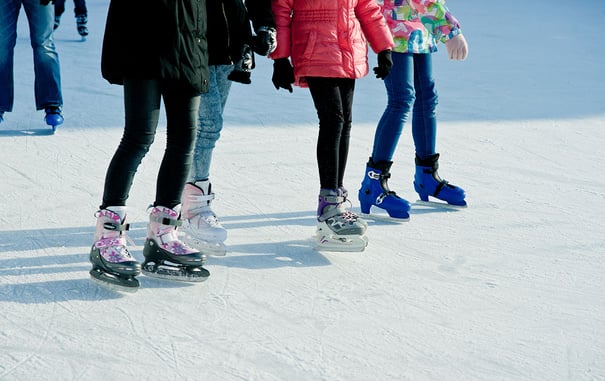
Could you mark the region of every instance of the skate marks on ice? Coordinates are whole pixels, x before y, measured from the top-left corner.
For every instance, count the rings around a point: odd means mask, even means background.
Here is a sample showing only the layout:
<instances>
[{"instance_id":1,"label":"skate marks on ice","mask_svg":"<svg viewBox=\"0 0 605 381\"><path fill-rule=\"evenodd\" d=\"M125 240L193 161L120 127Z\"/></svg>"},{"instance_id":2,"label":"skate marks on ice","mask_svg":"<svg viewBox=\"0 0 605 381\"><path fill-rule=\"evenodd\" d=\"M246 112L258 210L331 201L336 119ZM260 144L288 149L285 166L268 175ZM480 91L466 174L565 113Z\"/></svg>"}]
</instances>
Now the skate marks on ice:
<instances>
[{"instance_id":1,"label":"skate marks on ice","mask_svg":"<svg viewBox=\"0 0 605 381\"><path fill-rule=\"evenodd\" d=\"M212 266L222 266L232 268L240 268L253 270L274 269L288 267L318 267L331 265L330 261L318 252L314 250L314 240L311 238L303 240L280 241L272 242L255 242L251 240L249 243L229 245L229 237L227 243L228 255L221 257L209 256L205 265ZM259 237L254 237L254 241L258 241ZM237 234L233 232L233 237Z\"/></svg>"}]
</instances>

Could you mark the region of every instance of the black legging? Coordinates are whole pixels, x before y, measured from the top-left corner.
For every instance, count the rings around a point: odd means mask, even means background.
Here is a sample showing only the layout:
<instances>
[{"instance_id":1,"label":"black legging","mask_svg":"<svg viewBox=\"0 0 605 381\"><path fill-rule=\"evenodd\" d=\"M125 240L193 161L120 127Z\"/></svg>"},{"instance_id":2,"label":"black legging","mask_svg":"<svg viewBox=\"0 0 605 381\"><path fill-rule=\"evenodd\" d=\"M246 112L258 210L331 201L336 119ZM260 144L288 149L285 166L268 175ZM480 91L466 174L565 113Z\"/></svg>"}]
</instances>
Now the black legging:
<instances>
[{"instance_id":1,"label":"black legging","mask_svg":"<svg viewBox=\"0 0 605 381\"><path fill-rule=\"evenodd\" d=\"M355 79L339 78L306 77L306 79L318 114L319 122L319 131L316 151L321 188L330 189L336 189L343 186L343 180L348 156L351 124L352 124L352 106L355 83Z\"/></svg>"},{"instance_id":2,"label":"black legging","mask_svg":"<svg viewBox=\"0 0 605 381\"><path fill-rule=\"evenodd\" d=\"M167 140L166 147L157 178L155 205L173 208L180 203L181 196L191 165L196 134L200 97L184 90L173 83L157 80L128 79L124 81L125 123L124 132L120 143L111 161L106 175L102 209L111 206L125 206L135 173L154 140L159 117L161 98L164 102L167 122Z\"/></svg>"}]
</instances>

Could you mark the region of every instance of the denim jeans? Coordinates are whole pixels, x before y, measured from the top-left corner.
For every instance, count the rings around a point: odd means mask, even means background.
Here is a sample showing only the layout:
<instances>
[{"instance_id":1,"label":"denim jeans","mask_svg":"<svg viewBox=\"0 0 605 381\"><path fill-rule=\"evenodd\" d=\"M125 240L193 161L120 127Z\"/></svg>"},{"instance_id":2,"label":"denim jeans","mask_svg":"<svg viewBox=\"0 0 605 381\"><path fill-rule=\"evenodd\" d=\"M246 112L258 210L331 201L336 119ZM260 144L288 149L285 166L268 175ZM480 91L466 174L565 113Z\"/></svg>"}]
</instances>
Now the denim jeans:
<instances>
[{"instance_id":1,"label":"denim jeans","mask_svg":"<svg viewBox=\"0 0 605 381\"><path fill-rule=\"evenodd\" d=\"M0 0L0 112L7 111L12 111L14 103L14 50L17 34L17 22L21 6L23 5L29 24L31 44L33 51L35 81L34 86L36 109L40 110L50 105L61 106L63 102L60 79L60 65L53 38L54 10L52 4L45 6L40 6L40 0Z\"/></svg>"},{"instance_id":2,"label":"denim jeans","mask_svg":"<svg viewBox=\"0 0 605 381\"><path fill-rule=\"evenodd\" d=\"M171 81L132 79L127 78L124 82L125 125L121 141L110 163L105 180L102 209L111 206L125 206L135 174L143 158L149 150L154 139L158 123L161 101L163 98L167 122L167 142L157 178L155 204L171 208L181 203L181 196L191 164L196 129L199 104L199 95L189 95Z\"/></svg>"},{"instance_id":3,"label":"denim jeans","mask_svg":"<svg viewBox=\"0 0 605 381\"><path fill-rule=\"evenodd\" d=\"M412 111L412 133L416 153L419 157L425 158L435 153L436 129L436 119L435 110L438 102L438 98L432 73L432 54L392 53L393 65L391 72L384 81L387 92L387 106L378 124L375 134L372 158L374 162L385 161L391 161L398 143L404 124L407 120L411 109Z\"/></svg>"},{"instance_id":4,"label":"denim jeans","mask_svg":"<svg viewBox=\"0 0 605 381\"><path fill-rule=\"evenodd\" d=\"M193 182L208 179L213 150L223 128L223 113L230 89L232 81L227 79L228 75L233 71L234 65L209 65L210 75L209 92L201 94L199 113L199 119L197 137L191 170L188 181Z\"/></svg>"},{"instance_id":5,"label":"denim jeans","mask_svg":"<svg viewBox=\"0 0 605 381\"><path fill-rule=\"evenodd\" d=\"M87 9L85 0L74 0L74 13L76 17L82 15L87 16ZM56 0L55 5L55 16L62 16L65 10L65 0Z\"/></svg>"},{"instance_id":6,"label":"denim jeans","mask_svg":"<svg viewBox=\"0 0 605 381\"><path fill-rule=\"evenodd\" d=\"M343 187L343 182L349 150L350 134L352 122L352 107L355 84L355 80L347 78L306 77L307 82L319 119L319 131L316 152L320 181L320 188L325 189L337 189Z\"/></svg>"}]
</instances>

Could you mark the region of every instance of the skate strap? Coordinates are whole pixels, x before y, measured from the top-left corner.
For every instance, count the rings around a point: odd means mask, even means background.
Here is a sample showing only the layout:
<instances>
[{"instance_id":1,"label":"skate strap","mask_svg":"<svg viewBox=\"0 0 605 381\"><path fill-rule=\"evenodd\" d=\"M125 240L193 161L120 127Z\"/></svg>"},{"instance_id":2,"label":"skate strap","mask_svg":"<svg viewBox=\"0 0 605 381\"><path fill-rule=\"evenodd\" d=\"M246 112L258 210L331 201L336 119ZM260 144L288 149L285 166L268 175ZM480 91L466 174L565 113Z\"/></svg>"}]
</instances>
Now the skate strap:
<instances>
[{"instance_id":1,"label":"skate strap","mask_svg":"<svg viewBox=\"0 0 605 381\"><path fill-rule=\"evenodd\" d=\"M122 232L123 231L128 231L130 225L128 224L119 224L108 222L107 222L102 225L105 230Z\"/></svg>"},{"instance_id":2,"label":"skate strap","mask_svg":"<svg viewBox=\"0 0 605 381\"><path fill-rule=\"evenodd\" d=\"M126 246L125 241L122 237L111 237L107 238L104 238L100 239L94 243L94 246L98 248L115 247L121 246L124 247Z\"/></svg>"},{"instance_id":3,"label":"skate strap","mask_svg":"<svg viewBox=\"0 0 605 381\"><path fill-rule=\"evenodd\" d=\"M438 184L433 194L433 196L437 196L443 188L444 187L448 184L448 181L444 180L441 180Z\"/></svg>"},{"instance_id":4,"label":"skate strap","mask_svg":"<svg viewBox=\"0 0 605 381\"><path fill-rule=\"evenodd\" d=\"M326 195L324 196L320 196L324 202L326 202L330 204L340 204L344 202L345 200L345 198L341 196L333 195Z\"/></svg>"},{"instance_id":5,"label":"skate strap","mask_svg":"<svg viewBox=\"0 0 605 381\"><path fill-rule=\"evenodd\" d=\"M215 199L215 194L213 193L211 193L207 195L190 195L189 198L192 202L207 202L211 201Z\"/></svg>"},{"instance_id":6,"label":"skate strap","mask_svg":"<svg viewBox=\"0 0 605 381\"><path fill-rule=\"evenodd\" d=\"M164 217L156 216L150 216L150 221L159 223L163 225L177 226L177 227L182 225L182 221L178 218L177 220Z\"/></svg>"}]
</instances>

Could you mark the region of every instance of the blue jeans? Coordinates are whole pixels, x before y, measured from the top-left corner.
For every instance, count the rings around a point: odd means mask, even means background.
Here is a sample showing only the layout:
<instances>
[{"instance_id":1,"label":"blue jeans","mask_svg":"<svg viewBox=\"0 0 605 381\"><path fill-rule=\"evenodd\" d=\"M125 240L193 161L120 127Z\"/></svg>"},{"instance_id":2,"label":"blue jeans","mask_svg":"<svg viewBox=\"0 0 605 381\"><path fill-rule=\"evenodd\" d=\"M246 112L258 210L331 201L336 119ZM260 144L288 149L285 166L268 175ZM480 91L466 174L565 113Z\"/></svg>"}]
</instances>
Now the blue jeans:
<instances>
[{"instance_id":1,"label":"blue jeans","mask_svg":"<svg viewBox=\"0 0 605 381\"><path fill-rule=\"evenodd\" d=\"M23 5L28 19L31 45L33 50L35 79L34 88L36 107L37 111L43 109L47 106L62 106L63 100L61 91L59 58L55 48L53 37L54 11L52 4L42 7L39 0L0 0L0 112L12 111L14 102L14 79L13 75L14 57L14 50L17 34L17 22L21 6Z\"/></svg>"},{"instance_id":2,"label":"blue jeans","mask_svg":"<svg viewBox=\"0 0 605 381\"><path fill-rule=\"evenodd\" d=\"M209 65L210 75L209 92L201 94L199 113L199 119L197 137L191 170L188 181L193 182L208 179L213 150L223 128L223 113L230 89L232 81L227 79L228 75L233 71L234 65Z\"/></svg>"},{"instance_id":3,"label":"blue jeans","mask_svg":"<svg viewBox=\"0 0 605 381\"><path fill-rule=\"evenodd\" d=\"M375 135L372 158L375 163L381 161L391 161L398 143L403 127L409 116L410 110L412 110L412 133L416 153L421 159L435 154L436 130L436 119L435 110L438 103L438 97L432 73L432 54L392 53L393 65L391 72L384 81L387 92L387 106L378 124Z\"/></svg>"}]
</instances>

